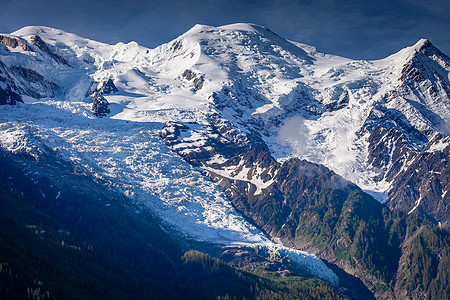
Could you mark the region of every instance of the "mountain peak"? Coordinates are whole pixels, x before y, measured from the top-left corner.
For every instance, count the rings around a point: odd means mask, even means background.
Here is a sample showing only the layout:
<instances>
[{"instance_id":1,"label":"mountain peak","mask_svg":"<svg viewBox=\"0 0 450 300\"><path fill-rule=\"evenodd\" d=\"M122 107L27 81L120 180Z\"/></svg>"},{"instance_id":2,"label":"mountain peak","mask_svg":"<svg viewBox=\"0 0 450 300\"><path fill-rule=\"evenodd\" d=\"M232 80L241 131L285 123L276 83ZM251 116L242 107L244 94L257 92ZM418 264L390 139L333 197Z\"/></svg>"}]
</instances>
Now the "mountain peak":
<instances>
[{"instance_id":1,"label":"mountain peak","mask_svg":"<svg viewBox=\"0 0 450 300\"><path fill-rule=\"evenodd\" d=\"M436 47L427 39L420 39L416 44L412 46L404 49L408 55L408 62L415 60L421 61L430 59L437 62L441 69L440 73L445 72L441 74L446 81L449 75L444 74L450 72L450 58Z\"/></svg>"},{"instance_id":2,"label":"mountain peak","mask_svg":"<svg viewBox=\"0 0 450 300\"><path fill-rule=\"evenodd\" d=\"M234 24L230 24L218 27L220 29L234 30L245 31L258 31L258 29L265 29L264 27L256 24L250 23L232 23Z\"/></svg>"},{"instance_id":3,"label":"mountain peak","mask_svg":"<svg viewBox=\"0 0 450 300\"><path fill-rule=\"evenodd\" d=\"M414 49L418 50L428 47L433 46L431 42L427 39L425 38L423 38L419 40L413 47Z\"/></svg>"},{"instance_id":4,"label":"mountain peak","mask_svg":"<svg viewBox=\"0 0 450 300\"><path fill-rule=\"evenodd\" d=\"M187 33L196 33L206 31L217 29L213 26L202 24L195 24L191 29L186 32Z\"/></svg>"},{"instance_id":5,"label":"mountain peak","mask_svg":"<svg viewBox=\"0 0 450 300\"><path fill-rule=\"evenodd\" d=\"M430 40L422 38L413 45L402 49L396 53L386 58L385 60L390 61L395 60L400 65L407 63L411 63L411 61L417 59L421 60L427 58L434 60L436 59L432 57L439 57L443 61L450 61L448 57L432 44Z\"/></svg>"},{"instance_id":6,"label":"mountain peak","mask_svg":"<svg viewBox=\"0 0 450 300\"><path fill-rule=\"evenodd\" d=\"M216 27L210 25L198 24L194 25L191 29L187 31L184 35L194 35L203 34L208 32L212 33L213 32L231 32L236 31L234 32L253 33L261 33L263 34L271 31L262 26L250 23L235 23Z\"/></svg>"},{"instance_id":7,"label":"mountain peak","mask_svg":"<svg viewBox=\"0 0 450 300\"><path fill-rule=\"evenodd\" d=\"M61 42L66 44L68 43L72 43L75 41L87 41L88 39L81 37L76 34L64 31L60 29L44 26L26 26L10 34L22 38L29 41L34 36L38 36L48 43L53 44L57 42ZM101 43L92 41L98 46Z\"/></svg>"},{"instance_id":8,"label":"mountain peak","mask_svg":"<svg viewBox=\"0 0 450 300\"><path fill-rule=\"evenodd\" d=\"M432 57L439 57L439 59L446 62L447 67L444 67L447 69L450 64L450 58L444 53L440 51L437 47L432 44L430 40L424 38L419 40L416 44L411 47L405 48L410 51L410 54L414 57L419 53L432 59L434 60L436 59Z\"/></svg>"},{"instance_id":9,"label":"mountain peak","mask_svg":"<svg viewBox=\"0 0 450 300\"><path fill-rule=\"evenodd\" d=\"M62 30L50 27L44 26L26 26L10 34L20 36L41 35L55 35L68 34Z\"/></svg>"},{"instance_id":10,"label":"mountain peak","mask_svg":"<svg viewBox=\"0 0 450 300\"><path fill-rule=\"evenodd\" d=\"M197 24L192 27L188 32L198 32L214 30L224 30L245 31L254 32L261 29L265 29L264 27L256 24L250 23L232 23L234 24L230 24L216 27L214 26L202 24Z\"/></svg>"},{"instance_id":11,"label":"mountain peak","mask_svg":"<svg viewBox=\"0 0 450 300\"><path fill-rule=\"evenodd\" d=\"M412 48L416 51L414 52L419 52L427 56L431 56L435 54L436 54L440 56L446 56L428 40L423 38L424 39L420 39Z\"/></svg>"}]
</instances>

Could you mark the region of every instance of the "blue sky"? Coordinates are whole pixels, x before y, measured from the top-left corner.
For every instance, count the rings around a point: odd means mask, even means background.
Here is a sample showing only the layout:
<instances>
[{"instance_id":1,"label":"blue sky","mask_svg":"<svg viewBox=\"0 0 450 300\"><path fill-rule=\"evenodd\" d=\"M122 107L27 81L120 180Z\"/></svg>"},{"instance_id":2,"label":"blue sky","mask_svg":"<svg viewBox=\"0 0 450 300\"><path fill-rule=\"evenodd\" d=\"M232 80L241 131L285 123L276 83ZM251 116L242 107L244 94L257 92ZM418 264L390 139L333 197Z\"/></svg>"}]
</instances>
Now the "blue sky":
<instances>
[{"instance_id":1,"label":"blue sky","mask_svg":"<svg viewBox=\"0 0 450 300\"><path fill-rule=\"evenodd\" d=\"M140 1L136 0L119 1L55 0L0 0L0 32L9 33L28 25L43 25L58 28L86 37L108 43L135 41L142 45L152 48L177 37L198 23L216 26L239 22L250 22L265 26L286 38L315 46L321 51L359 59L375 59L384 57L416 42L421 38L427 38L444 53L450 56L450 0L369 0L365 1L349 0L334 1L330 0L262 0L258 1L236 0L199 1L195 0L182 1L178 0L169 1L159 0Z\"/></svg>"}]
</instances>

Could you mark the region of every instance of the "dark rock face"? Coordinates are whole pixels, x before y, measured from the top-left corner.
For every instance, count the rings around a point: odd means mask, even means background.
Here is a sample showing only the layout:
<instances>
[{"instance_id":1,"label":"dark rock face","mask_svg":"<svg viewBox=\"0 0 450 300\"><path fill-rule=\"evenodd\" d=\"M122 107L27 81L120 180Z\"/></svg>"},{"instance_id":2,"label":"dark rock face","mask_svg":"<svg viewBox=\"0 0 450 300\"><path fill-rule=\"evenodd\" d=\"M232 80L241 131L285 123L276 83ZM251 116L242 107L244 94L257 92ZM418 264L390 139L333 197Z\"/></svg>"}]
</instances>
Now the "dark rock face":
<instances>
[{"instance_id":1,"label":"dark rock face","mask_svg":"<svg viewBox=\"0 0 450 300\"><path fill-rule=\"evenodd\" d=\"M181 155L190 163L196 166L200 166L203 164L210 164L216 167L217 163L210 160L214 157L217 156L229 159L249 149L259 146L265 145L259 136L250 136L235 129L230 122L215 114L209 116L210 122L209 126L200 127L193 130L189 124L170 122L166 124L160 134L167 145L173 149L176 148L176 152ZM179 137L183 133L192 133L194 132L199 136L199 140L186 141ZM200 140L206 146L195 146ZM181 143L186 146L178 146Z\"/></svg>"},{"instance_id":2,"label":"dark rock face","mask_svg":"<svg viewBox=\"0 0 450 300\"><path fill-rule=\"evenodd\" d=\"M18 88L22 94L30 96L38 99L48 97L54 97L60 86L52 82L45 79L43 75L33 70L17 66L12 66L11 71L17 81L19 86L23 86L25 87L30 86L30 83L35 85L31 85L33 88Z\"/></svg>"},{"instance_id":3,"label":"dark rock face","mask_svg":"<svg viewBox=\"0 0 450 300\"><path fill-rule=\"evenodd\" d=\"M348 105L349 101L349 97L348 92L344 92L339 98L337 101L327 104L323 106L323 109L327 111L336 111L346 107Z\"/></svg>"},{"instance_id":4,"label":"dark rock face","mask_svg":"<svg viewBox=\"0 0 450 300\"><path fill-rule=\"evenodd\" d=\"M23 102L23 101L20 95L14 91L15 89L15 85L13 90L10 85L10 83L12 83L5 65L0 61L0 83L2 83L0 86L0 105L4 105L8 104L10 105L14 105L18 102Z\"/></svg>"},{"instance_id":5,"label":"dark rock face","mask_svg":"<svg viewBox=\"0 0 450 300\"><path fill-rule=\"evenodd\" d=\"M439 103L448 109L450 106L449 97L450 99L450 85L447 76L448 71L450 68L450 58L435 47L427 39L423 44L403 67L400 78L401 84L396 91L399 95L415 95L418 99L417 101L411 100L409 101L422 115L431 121L433 127L439 127L443 121L441 118L434 113L432 107L430 110L430 101L432 106Z\"/></svg>"},{"instance_id":6,"label":"dark rock face","mask_svg":"<svg viewBox=\"0 0 450 300\"><path fill-rule=\"evenodd\" d=\"M443 77L442 75L433 68L429 66L427 61L423 58L424 54L419 53L410 60L404 67L402 71L401 79L403 82L403 86L401 86L400 91L409 91L418 94L422 94L424 99L426 97L436 100L441 99L441 94L446 94L446 98L450 97L450 87L448 83L448 79ZM425 115L430 114L425 106L419 106L418 109ZM449 64L448 68L450 68L450 58L444 56L441 62L443 64Z\"/></svg>"},{"instance_id":7,"label":"dark rock face","mask_svg":"<svg viewBox=\"0 0 450 300\"><path fill-rule=\"evenodd\" d=\"M104 82L103 85L99 91L103 94L107 94L116 93L119 91L117 87L115 85L112 79L111 78Z\"/></svg>"},{"instance_id":8,"label":"dark rock face","mask_svg":"<svg viewBox=\"0 0 450 300\"><path fill-rule=\"evenodd\" d=\"M0 60L0 81L10 86L11 91L18 95L26 95L38 99L48 97L54 97L59 90L59 86L53 82L46 80L44 76L33 70L19 66L12 66L8 67ZM3 89L7 88L5 85Z\"/></svg>"},{"instance_id":9,"label":"dark rock face","mask_svg":"<svg viewBox=\"0 0 450 300\"><path fill-rule=\"evenodd\" d=\"M180 40L178 41L172 45L172 48L171 46L170 51L176 52L182 49L182 41Z\"/></svg>"},{"instance_id":10,"label":"dark rock face","mask_svg":"<svg viewBox=\"0 0 450 300\"><path fill-rule=\"evenodd\" d=\"M42 75L35 71L30 69L28 69L21 67L15 66L11 68L14 72L15 73L27 81L31 82L32 83L40 83L44 82L44 78Z\"/></svg>"},{"instance_id":11,"label":"dark rock face","mask_svg":"<svg viewBox=\"0 0 450 300\"><path fill-rule=\"evenodd\" d=\"M23 101L20 95L11 90L11 88L8 83L5 90L4 91L0 85L0 105L6 105L4 104L14 105L18 102L22 102L23 104Z\"/></svg>"},{"instance_id":12,"label":"dark rock face","mask_svg":"<svg viewBox=\"0 0 450 300\"><path fill-rule=\"evenodd\" d=\"M31 41L40 49L47 54L54 60L58 63L66 65L70 67L70 64L62 57L57 54L53 53L48 46L42 39L40 36L36 35L31 37Z\"/></svg>"},{"instance_id":13,"label":"dark rock face","mask_svg":"<svg viewBox=\"0 0 450 300\"><path fill-rule=\"evenodd\" d=\"M380 125L376 125L372 130L369 136L369 149L368 162L377 174L375 179L379 181L383 180L392 181L406 163L416 155L415 151L411 150L410 140L396 128L392 127L388 129Z\"/></svg>"},{"instance_id":14,"label":"dark rock face","mask_svg":"<svg viewBox=\"0 0 450 300\"><path fill-rule=\"evenodd\" d=\"M450 175L450 138L442 135L437 135L429 144L426 149L414 157L414 158L395 178L393 182L393 187L389 195L388 205L392 208L396 208L406 212L424 216L443 227L450 228L450 196L448 192L450 189L449 181Z\"/></svg>"},{"instance_id":15,"label":"dark rock face","mask_svg":"<svg viewBox=\"0 0 450 300\"><path fill-rule=\"evenodd\" d=\"M114 82L110 77L109 79L102 82L95 82L97 81L92 82L90 87L88 91L86 93L86 97L92 96L96 93L100 93L102 95L106 95L115 93L119 92L118 88L115 86Z\"/></svg>"},{"instance_id":16,"label":"dark rock face","mask_svg":"<svg viewBox=\"0 0 450 300\"><path fill-rule=\"evenodd\" d=\"M201 76L192 71L192 70L187 69L183 72L182 77L189 81L193 80L193 87L195 91L196 91L200 90L203 86L204 81L203 76Z\"/></svg>"},{"instance_id":17,"label":"dark rock face","mask_svg":"<svg viewBox=\"0 0 450 300\"><path fill-rule=\"evenodd\" d=\"M187 69L183 72L182 77L183 77L187 80L189 81L196 77L195 71L194 73L192 70Z\"/></svg>"},{"instance_id":18,"label":"dark rock face","mask_svg":"<svg viewBox=\"0 0 450 300\"><path fill-rule=\"evenodd\" d=\"M197 90L195 91L202 89L204 81L202 77L198 77L193 80L193 84L194 90Z\"/></svg>"},{"instance_id":19,"label":"dark rock face","mask_svg":"<svg viewBox=\"0 0 450 300\"><path fill-rule=\"evenodd\" d=\"M4 45L8 47L15 48L20 47L25 51L32 51L32 50L24 41L15 38L2 35L0 35L0 44Z\"/></svg>"},{"instance_id":20,"label":"dark rock face","mask_svg":"<svg viewBox=\"0 0 450 300\"><path fill-rule=\"evenodd\" d=\"M94 95L94 97L92 105L92 110L95 115L100 118L107 116L110 112L109 106L109 102L99 93L97 91Z\"/></svg>"},{"instance_id":21,"label":"dark rock face","mask_svg":"<svg viewBox=\"0 0 450 300\"><path fill-rule=\"evenodd\" d=\"M110 112L109 106L109 102L103 97L103 94L108 94L115 93L119 91L115 85L112 79L111 78L106 81L104 81L102 85L94 91L93 97L92 110L97 117L103 117L107 116Z\"/></svg>"}]
</instances>

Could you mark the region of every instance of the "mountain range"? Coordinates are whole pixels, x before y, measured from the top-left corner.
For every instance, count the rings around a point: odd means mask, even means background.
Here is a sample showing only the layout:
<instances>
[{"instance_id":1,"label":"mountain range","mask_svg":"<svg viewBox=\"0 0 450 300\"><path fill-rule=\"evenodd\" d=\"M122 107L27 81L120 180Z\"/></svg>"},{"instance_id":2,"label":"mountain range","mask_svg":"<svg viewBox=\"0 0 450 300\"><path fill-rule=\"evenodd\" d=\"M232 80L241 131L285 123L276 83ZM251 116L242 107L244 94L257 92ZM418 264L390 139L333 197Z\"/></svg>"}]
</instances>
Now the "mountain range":
<instances>
[{"instance_id":1,"label":"mountain range","mask_svg":"<svg viewBox=\"0 0 450 300\"><path fill-rule=\"evenodd\" d=\"M4 230L4 243L10 240L57 269L64 264L51 256L45 244L33 250L22 233L12 239L16 233L47 226L54 229L49 242L67 237L67 231L80 238L74 246L89 252L89 245L98 242L99 255L107 258L98 269L121 263L115 274L127 273L136 286L155 279L150 274L151 264L144 265L121 258L125 252L128 258L138 246L137 261L150 257L159 263L157 270L172 266L164 280L152 284L158 287L158 296L178 296L188 289L180 257L203 261L203 267L213 265L234 277L260 276L245 283L250 290L217 291L204 297L286 298L286 289L293 295L303 288L301 284L279 287L293 278L312 278L324 297L347 297L359 299L443 299L449 297L449 205L450 59L425 39L384 59L372 61L351 59L322 53L312 46L284 39L268 29L254 24L234 24L220 27L197 25L176 39L151 50L134 42L108 45L56 29L39 26L26 27L10 34L0 34L0 105L2 166L2 192L5 196L3 221L11 230ZM264 285L263 293L251 285L258 280L276 280ZM126 247L114 241L115 234L128 237ZM193 254L190 249L199 250L222 260L218 262L205 254ZM15 261L8 251L1 259L11 264ZM71 281L72 294L81 290ZM122 290L123 298L135 292ZM9 202L23 203L12 208ZM91 212L102 217L96 221ZM85 293L88 298L100 295ZM172 284L181 288L171 291Z\"/></svg>"}]
</instances>

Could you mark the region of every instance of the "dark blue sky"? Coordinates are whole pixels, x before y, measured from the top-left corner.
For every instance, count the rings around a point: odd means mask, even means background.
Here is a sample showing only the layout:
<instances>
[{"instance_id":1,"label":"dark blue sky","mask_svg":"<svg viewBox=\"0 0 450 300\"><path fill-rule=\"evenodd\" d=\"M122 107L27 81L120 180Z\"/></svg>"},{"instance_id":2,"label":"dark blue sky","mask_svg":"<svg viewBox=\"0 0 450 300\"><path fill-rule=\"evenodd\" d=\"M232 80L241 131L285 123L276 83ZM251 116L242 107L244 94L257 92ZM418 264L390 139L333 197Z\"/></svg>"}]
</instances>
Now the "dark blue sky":
<instances>
[{"instance_id":1,"label":"dark blue sky","mask_svg":"<svg viewBox=\"0 0 450 300\"><path fill-rule=\"evenodd\" d=\"M257 1L235 0L200 1L196 0L151 0L147 1L129 0L125 1L49 0L0 0L0 32L9 33L28 25L42 25L59 28L86 37L100 41L114 44L120 41L127 42L133 40L142 45L153 48L178 36L188 30L197 23L217 26L239 22L250 22L265 26L283 37L316 46L319 51L355 58L370 59L382 58L414 43L421 38L427 38L444 53L450 56L450 0L368 0L364 1L350 0L261 0Z\"/></svg>"}]
</instances>

